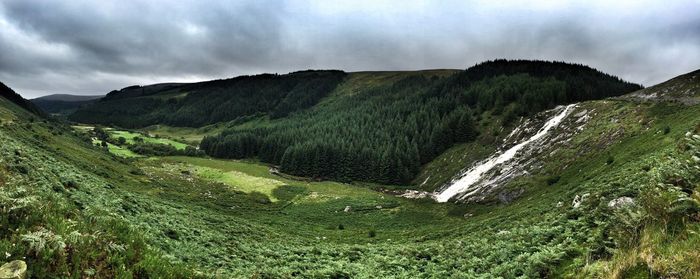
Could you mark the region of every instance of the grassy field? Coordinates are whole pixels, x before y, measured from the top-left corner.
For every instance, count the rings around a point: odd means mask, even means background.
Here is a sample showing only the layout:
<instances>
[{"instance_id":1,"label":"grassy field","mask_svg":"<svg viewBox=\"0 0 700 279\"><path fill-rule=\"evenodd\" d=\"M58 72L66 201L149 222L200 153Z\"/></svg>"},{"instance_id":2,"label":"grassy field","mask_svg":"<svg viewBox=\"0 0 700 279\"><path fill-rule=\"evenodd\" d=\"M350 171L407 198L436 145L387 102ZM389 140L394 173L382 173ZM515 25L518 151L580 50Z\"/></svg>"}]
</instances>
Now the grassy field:
<instances>
[{"instance_id":1,"label":"grassy field","mask_svg":"<svg viewBox=\"0 0 700 279\"><path fill-rule=\"evenodd\" d=\"M187 144L176 141L166 138L159 137L157 138L148 136L142 133L120 130L112 129L108 130L112 138L124 137L129 145L134 143L133 137L140 137L147 143L171 145L177 149L182 150L187 146Z\"/></svg>"},{"instance_id":2,"label":"grassy field","mask_svg":"<svg viewBox=\"0 0 700 279\"><path fill-rule=\"evenodd\" d=\"M171 145L177 149L183 150L189 145L180 141L173 140L168 137L154 137L148 132L144 133L133 131L122 130L109 127L105 129L109 134L112 139L115 140L121 137L125 139L127 144L135 144L134 138L137 137L141 138L145 143L162 144L167 145ZM73 125L72 128L78 131L85 132L92 130L95 126L85 125ZM115 150L119 150L121 148L115 148Z\"/></svg>"},{"instance_id":3,"label":"grassy field","mask_svg":"<svg viewBox=\"0 0 700 279\"><path fill-rule=\"evenodd\" d=\"M115 145L108 142L107 143L107 148L109 152L115 155L126 158L130 158L143 157L142 155L137 154L126 148ZM96 145L100 145L101 147L102 142L101 140L95 139L93 137L92 143Z\"/></svg>"},{"instance_id":4,"label":"grassy field","mask_svg":"<svg viewBox=\"0 0 700 279\"><path fill-rule=\"evenodd\" d=\"M228 125L225 123L218 123L216 124L208 125L200 128L178 127L173 127L165 125L155 125L144 128L144 131L150 134L173 139L183 142L190 143L199 143L204 136L217 134L224 130Z\"/></svg>"}]
</instances>

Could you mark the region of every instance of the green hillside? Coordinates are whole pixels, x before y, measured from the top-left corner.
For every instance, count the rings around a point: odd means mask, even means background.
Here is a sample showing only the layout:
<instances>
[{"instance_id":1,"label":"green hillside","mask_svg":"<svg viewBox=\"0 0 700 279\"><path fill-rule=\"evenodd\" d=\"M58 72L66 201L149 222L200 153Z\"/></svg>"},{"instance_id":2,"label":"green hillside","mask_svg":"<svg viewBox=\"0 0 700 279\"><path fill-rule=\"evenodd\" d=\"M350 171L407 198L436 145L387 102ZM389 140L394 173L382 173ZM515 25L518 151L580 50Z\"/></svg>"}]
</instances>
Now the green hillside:
<instances>
[{"instance_id":1,"label":"green hillside","mask_svg":"<svg viewBox=\"0 0 700 279\"><path fill-rule=\"evenodd\" d=\"M586 66L556 62L513 60L497 60L483 63L462 71L444 70L409 72L363 72L346 74L338 72L300 72L279 76L263 75L152 90L134 88L111 93L97 104L83 108L69 117L75 121L133 127L157 124L176 126L201 126L217 122L232 121L217 135L202 139L201 147L209 156L232 159L253 158L277 166L284 173L300 176L343 181L364 181L388 184L407 184L413 180L424 165L456 144L475 141L493 149L503 129L510 129L519 117L526 117L562 104L621 95L642 88ZM296 96L311 96L309 102Z\"/></svg>"},{"instance_id":2,"label":"green hillside","mask_svg":"<svg viewBox=\"0 0 700 279\"><path fill-rule=\"evenodd\" d=\"M336 89L338 93L311 108L282 119L259 118L252 126L246 123L227 129L217 136L204 138L200 146L210 156L235 159L256 157L264 162L279 166L282 172L300 176L347 181L367 181L388 184L407 184L415 178L422 166L455 144L478 141L484 146L495 146L503 129L510 129L518 118L530 116L561 104L620 95L639 89L638 85L631 84L584 66L555 62L498 60L480 64L463 71L457 71L450 75L423 72L418 74L404 74L399 78L393 73L376 73L377 79L354 78L353 73ZM360 73L364 76L372 73Z\"/></svg>"},{"instance_id":3,"label":"green hillside","mask_svg":"<svg viewBox=\"0 0 700 279\"><path fill-rule=\"evenodd\" d=\"M346 74L339 71L302 71L285 75L267 74L252 76L243 76L229 79L187 84L160 84L148 86L134 86L111 92L98 102L82 107L68 117L71 120L83 123L92 123L121 126L127 128L143 127L158 124L164 124L173 126L198 127L210 124L243 119L266 113L273 117L283 117L292 112L310 107L331 92Z\"/></svg>"},{"instance_id":4,"label":"green hillside","mask_svg":"<svg viewBox=\"0 0 700 279\"><path fill-rule=\"evenodd\" d=\"M527 175L510 179L499 189L521 193L506 203L495 194L478 203L437 203L429 199L407 199L374 189L395 189L385 185L311 180L273 172L268 166L252 160L230 160L195 157L149 157L124 159L92 144L83 131L33 115L5 98L0 98L0 153L0 253L8 260L23 259L29 264L29 278L65 277L114 278L391 278L650 278L661 277L694 278L700 276L700 235L700 187L700 109L698 105L674 100L675 89L661 85L655 89L668 92L669 99L635 98L581 102L552 134L563 141L541 148L547 150L533 159L540 163ZM473 118L480 131L476 141L456 145L426 165L420 175L435 169L432 175L449 176L492 152L505 136L494 134L503 116L493 116L493 109L485 109ZM333 98L322 99L312 110L276 120L263 117L232 126L232 130L284 127L295 119L303 121L326 106L335 106ZM368 96L357 90L345 90L328 96ZM392 94L375 96L383 101L412 91L398 89ZM698 79L669 82L695 88ZM537 85L558 84L550 79L536 78ZM475 83L483 87L504 77ZM545 117L528 111L527 118ZM479 154L465 157L460 154L474 151ZM517 75L528 83L532 76ZM578 197L583 199L576 207L572 202ZM482 149L476 148L478 142L486 143Z\"/></svg>"}]
</instances>

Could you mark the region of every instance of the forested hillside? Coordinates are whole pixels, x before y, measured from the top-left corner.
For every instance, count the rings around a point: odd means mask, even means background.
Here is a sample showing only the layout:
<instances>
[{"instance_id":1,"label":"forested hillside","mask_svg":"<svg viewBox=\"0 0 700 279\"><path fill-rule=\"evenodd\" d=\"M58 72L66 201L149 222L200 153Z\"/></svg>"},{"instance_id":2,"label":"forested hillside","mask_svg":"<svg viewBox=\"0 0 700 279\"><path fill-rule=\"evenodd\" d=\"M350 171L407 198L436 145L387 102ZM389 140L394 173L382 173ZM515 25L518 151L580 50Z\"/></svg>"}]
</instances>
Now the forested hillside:
<instances>
[{"instance_id":1,"label":"forested hillside","mask_svg":"<svg viewBox=\"0 0 700 279\"><path fill-rule=\"evenodd\" d=\"M302 71L285 75L267 74L252 76L244 76L228 79L189 84L166 84L144 87L134 86L111 92L99 102L82 108L70 115L69 119L78 122L108 124L131 128L159 124L165 124L175 126L196 127L219 122L231 121L239 118L261 114L268 114L274 117L282 117L294 111L310 107L333 90L346 74L340 71Z\"/></svg>"},{"instance_id":2,"label":"forested hillside","mask_svg":"<svg viewBox=\"0 0 700 279\"><path fill-rule=\"evenodd\" d=\"M262 118L253 125L239 125L216 136L204 138L200 146L211 156L225 158L241 158L258 157L261 161L280 166L283 172L301 176L326 178L345 181L356 180L393 184L409 182L425 164L455 143L473 141L479 134L486 144L493 144L494 127L508 126L520 116L528 116L561 104L621 95L642 88L585 66L555 62L498 60L480 64L444 78L428 75L411 75L402 79L362 86L344 83L339 86L338 91L343 91L345 87L354 87L353 94L335 95L311 109L294 114L286 118L274 120Z\"/></svg>"},{"instance_id":3,"label":"forested hillside","mask_svg":"<svg viewBox=\"0 0 700 279\"><path fill-rule=\"evenodd\" d=\"M222 158L258 158L264 162L280 166L282 172L301 176L324 178L346 181L355 180L395 184L410 182L423 165L456 143L473 141L478 138L486 145L492 144L500 131L522 116L527 116L562 104L621 95L640 89L639 85L629 83L586 66L559 62L495 60L479 64L463 71L435 71L394 73L386 72L345 73L338 71L304 71L281 75L268 74L189 84L162 84L144 87L135 86L112 92L97 103L83 107L68 118L77 122L107 124L130 128L159 124L174 126L199 127L212 123L229 122L230 128L217 135L204 138L200 145L210 156Z\"/></svg>"}]
</instances>

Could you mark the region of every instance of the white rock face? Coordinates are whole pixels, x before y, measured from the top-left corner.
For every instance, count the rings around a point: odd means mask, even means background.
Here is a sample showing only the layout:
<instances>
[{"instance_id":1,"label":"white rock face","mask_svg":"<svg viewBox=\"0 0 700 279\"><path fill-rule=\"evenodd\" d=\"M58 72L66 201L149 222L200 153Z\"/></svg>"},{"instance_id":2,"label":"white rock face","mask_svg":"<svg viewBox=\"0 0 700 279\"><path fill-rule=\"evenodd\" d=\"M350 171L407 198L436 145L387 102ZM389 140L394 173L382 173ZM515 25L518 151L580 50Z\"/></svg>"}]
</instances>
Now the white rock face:
<instances>
[{"instance_id":1,"label":"white rock face","mask_svg":"<svg viewBox=\"0 0 700 279\"><path fill-rule=\"evenodd\" d=\"M344 212L348 212L352 211L351 205L350 207L349 205L344 208Z\"/></svg>"},{"instance_id":2,"label":"white rock face","mask_svg":"<svg viewBox=\"0 0 700 279\"><path fill-rule=\"evenodd\" d=\"M574 108L576 104L572 104L567 106L556 108L559 112L547 121L539 130L536 134L499 154L498 153L467 170L462 176L451 183L447 188L435 193L434 199L439 202L446 202L457 195L461 199L477 193L478 188L487 187L495 182L511 176L516 166L511 166L505 163L510 161L523 149L536 142L548 134L551 129L559 125ZM501 174L485 182L482 182L483 176L497 166L501 167ZM517 131L522 130L518 127L507 137L511 137Z\"/></svg>"},{"instance_id":3,"label":"white rock face","mask_svg":"<svg viewBox=\"0 0 700 279\"><path fill-rule=\"evenodd\" d=\"M633 198L624 196L612 200L608 203L608 207L615 209L618 209L633 205L635 204L635 202Z\"/></svg>"}]
</instances>

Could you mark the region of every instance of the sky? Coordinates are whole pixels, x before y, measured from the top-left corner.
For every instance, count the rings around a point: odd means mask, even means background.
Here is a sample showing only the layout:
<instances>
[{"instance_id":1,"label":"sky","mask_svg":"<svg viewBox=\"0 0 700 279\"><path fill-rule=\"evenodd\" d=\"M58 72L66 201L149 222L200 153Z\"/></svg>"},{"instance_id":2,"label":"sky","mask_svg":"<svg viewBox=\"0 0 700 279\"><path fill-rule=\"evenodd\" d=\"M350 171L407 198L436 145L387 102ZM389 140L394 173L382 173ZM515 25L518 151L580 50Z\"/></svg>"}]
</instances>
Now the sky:
<instances>
[{"instance_id":1,"label":"sky","mask_svg":"<svg viewBox=\"0 0 700 279\"><path fill-rule=\"evenodd\" d=\"M263 73L283 73L307 69L338 69L348 71L383 70L410 70L443 68L464 69L483 61L500 58L555 60L585 64L627 80L649 86L700 68L700 0L657 1L635 0L609 1L504 1L482 0L467 1L369 0L281 0L277 1L255 0L172 0L133 1L129 0L0 0L0 80L28 99L56 93L88 95L102 94L131 85L143 85L164 82L189 82Z\"/></svg>"}]
</instances>

